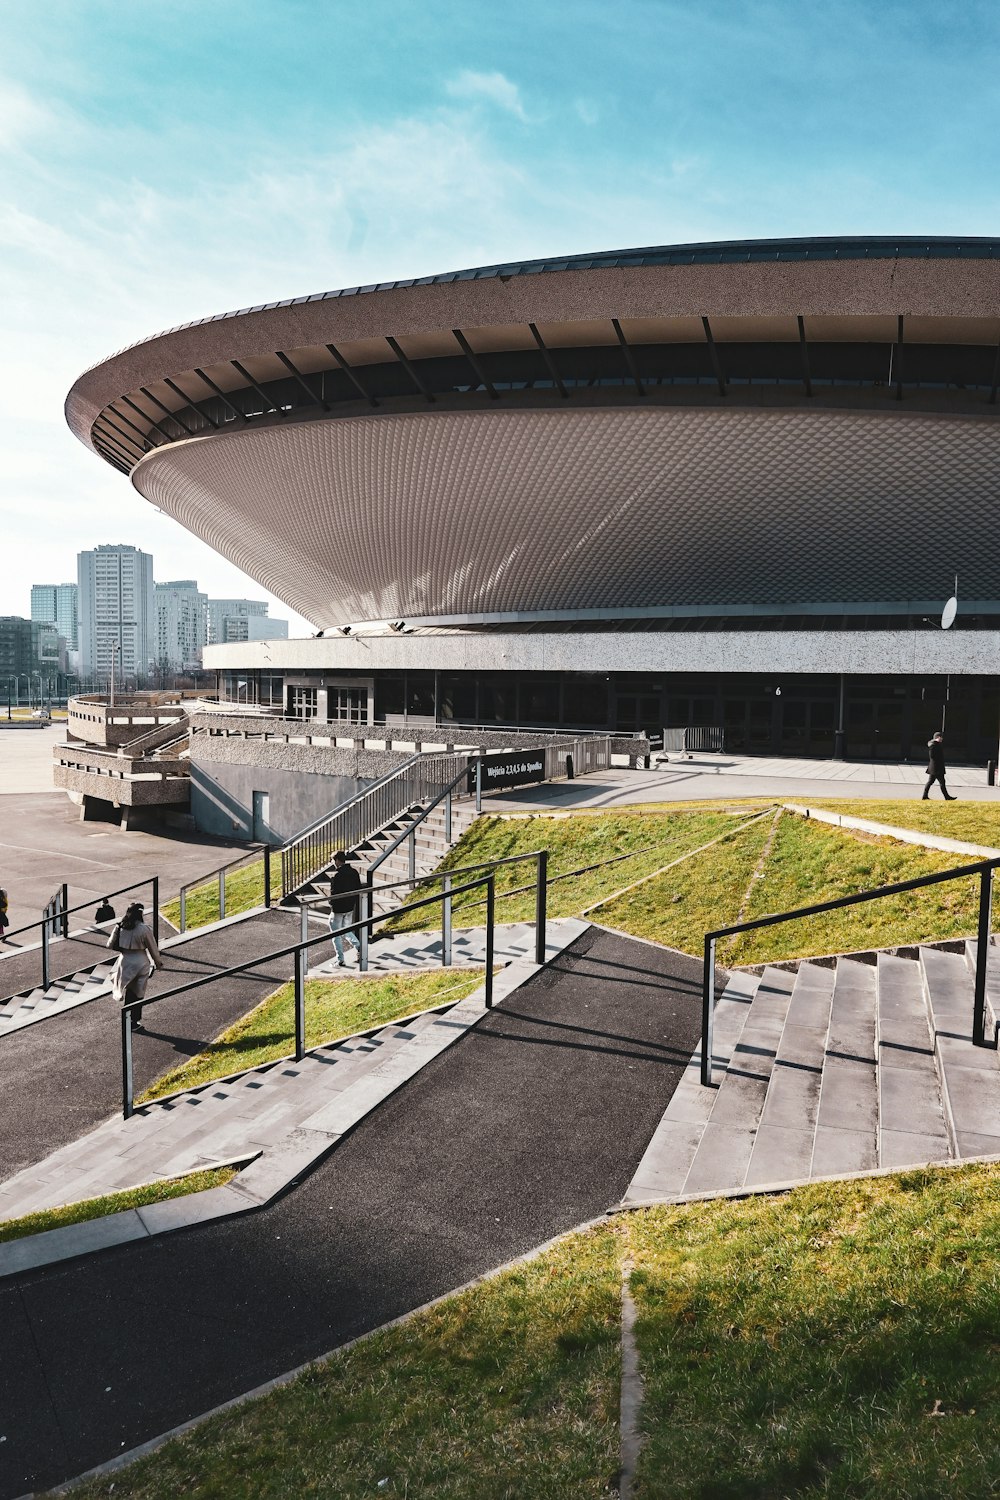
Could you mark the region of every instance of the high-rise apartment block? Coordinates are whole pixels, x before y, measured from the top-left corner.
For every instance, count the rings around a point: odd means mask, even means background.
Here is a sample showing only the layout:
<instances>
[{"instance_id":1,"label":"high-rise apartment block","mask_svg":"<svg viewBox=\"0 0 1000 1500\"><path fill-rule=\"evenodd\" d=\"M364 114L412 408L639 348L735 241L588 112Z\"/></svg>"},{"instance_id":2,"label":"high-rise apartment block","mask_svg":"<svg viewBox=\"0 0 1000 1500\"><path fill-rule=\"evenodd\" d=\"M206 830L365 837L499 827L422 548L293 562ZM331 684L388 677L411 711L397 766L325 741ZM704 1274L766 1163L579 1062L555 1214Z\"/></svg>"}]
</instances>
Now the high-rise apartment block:
<instances>
[{"instance_id":1,"label":"high-rise apartment block","mask_svg":"<svg viewBox=\"0 0 1000 1500\"><path fill-rule=\"evenodd\" d=\"M78 555L81 672L83 676L110 677L113 664L116 675L145 680L157 656L156 612L153 579L153 558L134 547L125 545L103 545Z\"/></svg>"},{"instance_id":2,"label":"high-rise apartment block","mask_svg":"<svg viewBox=\"0 0 1000 1500\"><path fill-rule=\"evenodd\" d=\"M156 663L158 669L171 672L200 670L202 649L206 642L208 596L199 590L194 579L155 584L155 597L157 616L157 640Z\"/></svg>"}]
</instances>

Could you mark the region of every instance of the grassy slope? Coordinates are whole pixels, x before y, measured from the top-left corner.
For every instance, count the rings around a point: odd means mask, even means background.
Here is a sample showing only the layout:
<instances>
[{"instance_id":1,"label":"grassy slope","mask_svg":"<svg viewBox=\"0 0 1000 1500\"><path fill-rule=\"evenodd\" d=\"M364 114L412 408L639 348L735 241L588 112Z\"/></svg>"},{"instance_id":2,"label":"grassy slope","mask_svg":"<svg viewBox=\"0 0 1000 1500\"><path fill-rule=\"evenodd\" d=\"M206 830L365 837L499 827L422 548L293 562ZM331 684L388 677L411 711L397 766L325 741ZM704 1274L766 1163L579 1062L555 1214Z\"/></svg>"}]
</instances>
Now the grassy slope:
<instances>
[{"instance_id":1,"label":"grassy slope","mask_svg":"<svg viewBox=\"0 0 1000 1500\"><path fill-rule=\"evenodd\" d=\"M554 917L575 914L615 889L621 888L745 821L759 809L753 807L735 812L717 804L709 807L684 808L669 812L638 809L604 814L508 819L487 815L477 820L439 868L456 868L546 848L549 852L549 879L584 866L597 865L590 873L549 885L548 914ZM497 916L502 923L534 919L534 890L498 901ZM531 860L497 872L497 894L535 881L536 866ZM433 924L426 908L410 917L397 918L393 930L406 931ZM466 908L465 923L482 925L484 908L480 903ZM612 865L606 862L628 853L635 855ZM456 901L456 923L462 906ZM429 884L424 894L438 888Z\"/></svg>"},{"instance_id":2,"label":"grassy slope","mask_svg":"<svg viewBox=\"0 0 1000 1500\"><path fill-rule=\"evenodd\" d=\"M306 980L306 1046L316 1046L436 1005L440 1000L457 1001L482 984L482 972L464 973L449 968L416 975L383 975L333 981ZM223 1033L206 1049L156 1080L140 1097L140 1102L150 1100L286 1056L294 1049L294 986L286 983Z\"/></svg>"},{"instance_id":3,"label":"grassy slope","mask_svg":"<svg viewBox=\"0 0 1000 1500\"><path fill-rule=\"evenodd\" d=\"M225 875L226 916L232 916L264 903L264 864L262 857ZM188 930L219 920L218 879L214 878L188 892L186 900L186 926ZM272 900L276 903L281 893L281 871L280 858L274 856L271 867ZM175 927L179 927L180 917L179 898L164 903L163 916Z\"/></svg>"},{"instance_id":4,"label":"grassy slope","mask_svg":"<svg viewBox=\"0 0 1000 1500\"><path fill-rule=\"evenodd\" d=\"M17 1239L177 1197L200 1192L223 1185L235 1175L235 1168L226 1167L186 1175L137 1188L47 1210L0 1223L0 1243Z\"/></svg>"},{"instance_id":5,"label":"grassy slope","mask_svg":"<svg viewBox=\"0 0 1000 1500\"><path fill-rule=\"evenodd\" d=\"M622 930L700 955L705 929L733 924L743 906L743 921L953 867L956 856L828 827L783 813L765 866L756 870L771 827L766 821L601 908L597 919ZM720 962L747 964L775 959L953 937L975 932L977 898L972 882L964 881L747 934L720 950Z\"/></svg>"},{"instance_id":6,"label":"grassy slope","mask_svg":"<svg viewBox=\"0 0 1000 1500\"><path fill-rule=\"evenodd\" d=\"M618 1295L623 1258L630 1257L644 1389L644 1445L637 1492L646 1500L770 1500L788 1496L973 1500L1000 1491L998 1320L1000 1309L1000 1172L993 1166L809 1186L789 1195L646 1210L561 1242L549 1252L353 1348L274 1393L212 1420L131 1467L79 1489L80 1500L166 1500L177 1495L253 1500L295 1494L354 1498L378 1493L415 1500L582 1500L612 1492L618 1452Z\"/></svg>"}]
</instances>

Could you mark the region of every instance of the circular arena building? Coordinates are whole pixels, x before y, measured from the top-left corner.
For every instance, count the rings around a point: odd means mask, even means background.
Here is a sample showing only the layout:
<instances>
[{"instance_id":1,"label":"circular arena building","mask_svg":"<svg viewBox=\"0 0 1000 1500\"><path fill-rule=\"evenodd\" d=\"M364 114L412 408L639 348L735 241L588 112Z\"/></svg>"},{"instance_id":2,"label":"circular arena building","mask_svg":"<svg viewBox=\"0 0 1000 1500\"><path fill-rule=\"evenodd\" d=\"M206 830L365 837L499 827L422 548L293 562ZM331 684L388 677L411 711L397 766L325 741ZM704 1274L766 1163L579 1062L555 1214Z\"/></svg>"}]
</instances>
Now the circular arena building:
<instances>
[{"instance_id":1,"label":"circular arena building","mask_svg":"<svg viewBox=\"0 0 1000 1500\"><path fill-rule=\"evenodd\" d=\"M316 639L209 647L222 690L284 714L333 721L431 721L657 732L661 727L721 730L731 751L896 760L920 757L944 710L952 759L995 756L1000 705L1000 528L994 530L1000 486L1000 240L861 238L693 244L510 264L294 298L192 323L142 341L87 371L68 394L70 428L143 495L316 625ZM941 609L959 581L955 628L940 630Z\"/></svg>"}]
</instances>

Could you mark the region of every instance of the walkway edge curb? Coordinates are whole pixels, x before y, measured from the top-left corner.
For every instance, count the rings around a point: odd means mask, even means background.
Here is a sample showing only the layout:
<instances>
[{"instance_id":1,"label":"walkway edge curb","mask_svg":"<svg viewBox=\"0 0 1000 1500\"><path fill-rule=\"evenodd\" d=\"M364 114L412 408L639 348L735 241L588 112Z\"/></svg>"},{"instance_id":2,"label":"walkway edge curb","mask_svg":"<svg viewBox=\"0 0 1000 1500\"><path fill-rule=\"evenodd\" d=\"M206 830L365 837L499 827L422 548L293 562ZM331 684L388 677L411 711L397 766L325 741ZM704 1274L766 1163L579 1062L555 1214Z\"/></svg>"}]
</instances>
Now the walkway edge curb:
<instances>
[{"instance_id":1,"label":"walkway edge curb","mask_svg":"<svg viewBox=\"0 0 1000 1500\"><path fill-rule=\"evenodd\" d=\"M784 810L799 816L835 826L892 838L898 841L947 852L967 854L986 859L1000 857L1000 849L982 846L941 835L924 833L919 830L902 828L825 809L789 802L781 804Z\"/></svg>"},{"instance_id":2,"label":"walkway edge curb","mask_svg":"<svg viewBox=\"0 0 1000 1500\"><path fill-rule=\"evenodd\" d=\"M783 1195L801 1188L822 1184L841 1182L857 1182L900 1175L913 1171L959 1169L972 1165L1000 1164L1000 1154L987 1154L953 1159L944 1159L918 1162L902 1166L896 1165L812 1178L802 1178L685 1194L667 1195L650 1194L641 1198L630 1199L628 1195L617 1205L607 1211L610 1215L628 1213L651 1207L668 1207L723 1200L736 1201L750 1197Z\"/></svg>"}]
</instances>

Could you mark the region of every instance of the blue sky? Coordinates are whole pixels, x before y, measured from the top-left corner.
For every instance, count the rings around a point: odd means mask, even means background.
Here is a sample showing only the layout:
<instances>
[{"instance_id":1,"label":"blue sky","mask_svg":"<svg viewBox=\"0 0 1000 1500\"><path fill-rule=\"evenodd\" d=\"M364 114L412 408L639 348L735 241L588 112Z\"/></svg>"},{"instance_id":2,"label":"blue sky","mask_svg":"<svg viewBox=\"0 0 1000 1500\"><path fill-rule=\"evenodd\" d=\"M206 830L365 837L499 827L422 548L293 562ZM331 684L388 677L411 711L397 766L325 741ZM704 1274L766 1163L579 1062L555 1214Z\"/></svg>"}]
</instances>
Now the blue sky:
<instances>
[{"instance_id":1,"label":"blue sky","mask_svg":"<svg viewBox=\"0 0 1000 1500\"><path fill-rule=\"evenodd\" d=\"M1000 234L1000 5L809 0L572 0L462 0L266 0L156 0L139 7L106 0L0 0L0 485L3 550L0 613L28 613L30 583L75 578L75 552L101 542L127 541L153 552L158 579L195 576L213 595L263 592L139 497L69 435L62 418L63 396L78 373L114 350L174 323L283 296L503 260L696 239L828 234Z\"/></svg>"}]
</instances>

